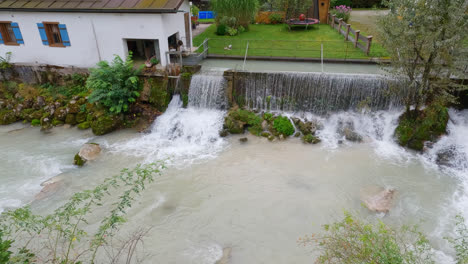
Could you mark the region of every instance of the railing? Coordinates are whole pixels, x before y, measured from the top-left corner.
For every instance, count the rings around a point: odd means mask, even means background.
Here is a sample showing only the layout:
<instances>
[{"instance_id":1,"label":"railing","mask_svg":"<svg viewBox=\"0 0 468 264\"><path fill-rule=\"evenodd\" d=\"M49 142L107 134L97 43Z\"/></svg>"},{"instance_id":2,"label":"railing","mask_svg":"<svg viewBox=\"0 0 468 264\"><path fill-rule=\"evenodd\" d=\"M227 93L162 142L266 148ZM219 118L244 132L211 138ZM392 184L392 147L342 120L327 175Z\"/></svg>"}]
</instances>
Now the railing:
<instances>
[{"instance_id":1,"label":"railing","mask_svg":"<svg viewBox=\"0 0 468 264\"><path fill-rule=\"evenodd\" d=\"M363 53L360 48L360 42L356 47L355 43L347 41L306 41L284 40L264 40L217 38L206 39L198 49L198 53L203 53L210 57L261 59L314 60L321 61L321 59L342 61L345 60L369 60L374 61L376 57L384 57L387 55L383 52L373 52L370 54ZM247 52L247 44L248 46L248 55Z\"/></svg>"},{"instance_id":2,"label":"railing","mask_svg":"<svg viewBox=\"0 0 468 264\"><path fill-rule=\"evenodd\" d=\"M372 40L373 36L365 36L362 34L360 34L360 30L356 30L351 27L351 25L344 22L342 18L338 19L336 15L332 15L328 12L328 20L331 27L335 29L340 33L345 36L345 41L349 41L354 43L354 47L356 47L360 49L369 55L371 48Z\"/></svg>"}]
</instances>

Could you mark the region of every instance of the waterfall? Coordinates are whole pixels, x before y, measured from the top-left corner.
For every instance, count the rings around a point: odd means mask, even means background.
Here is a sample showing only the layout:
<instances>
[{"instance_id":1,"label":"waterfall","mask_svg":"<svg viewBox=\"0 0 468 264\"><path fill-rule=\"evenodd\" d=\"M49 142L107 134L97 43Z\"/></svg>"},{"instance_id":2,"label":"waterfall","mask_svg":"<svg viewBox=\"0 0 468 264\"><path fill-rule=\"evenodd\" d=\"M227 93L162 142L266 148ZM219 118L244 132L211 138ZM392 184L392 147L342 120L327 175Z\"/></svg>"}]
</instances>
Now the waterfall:
<instances>
[{"instance_id":1,"label":"waterfall","mask_svg":"<svg viewBox=\"0 0 468 264\"><path fill-rule=\"evenodd\" d=\"M223 149L226 143L224 139L219 136L219 132L222 128L224 119L225 111L221 110L227 108L227 102L224 89L225 83L224 79L222 75L202 75L194 75L190 87L188 108L184 108L180 95L174 95L165 113L157 118L151 129L150 133L144 136L133 139L124 143L115 144L113 147L117 153L124 151L131 155L145 157L147 162L151 162L157 160L166 160L169 164L187 166L198 160L216 157L217 153Z\"/></svg>"},{"instance_id":2,"label":"waterfall","mask_svg":"<svg viewBox=\"0 0 468 264\"><path fill-rule=\"evenodd\" d=\"M243 96L245 105L252 109L279 111L306 111L321 114L343 110L350 110L365 107L375 110L384 109L402 105L403 91L396 93L391 90L401 89L397 82L379 75L360 74L303 73L288 73L284 72L258 73L241 72L236 74L235 91L237 95Z\"/></svg>"},{"instance_id":3,"label":"waterfall","mask_svg":"<svg viewBox=\"0 0 468 264\"><path fill-rule=\"evenodd\" d=\"M189 106L193 107L217 109L226 109L228 105L226 97L225 90L226 82L222 71L213 71L213 72L198 74L193 76L191 82L189 92Z\"/></svg>"}]
</instances>

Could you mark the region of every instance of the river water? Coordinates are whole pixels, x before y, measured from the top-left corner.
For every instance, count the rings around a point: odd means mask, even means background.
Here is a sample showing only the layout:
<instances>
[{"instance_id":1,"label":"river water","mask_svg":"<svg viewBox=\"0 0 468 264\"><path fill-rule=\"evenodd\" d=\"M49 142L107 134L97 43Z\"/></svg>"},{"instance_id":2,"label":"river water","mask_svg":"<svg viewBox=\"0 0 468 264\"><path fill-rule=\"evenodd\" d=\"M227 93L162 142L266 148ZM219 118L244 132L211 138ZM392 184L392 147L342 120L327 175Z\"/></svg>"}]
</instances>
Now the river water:
<instances>
[{"instance_id":1,"label":"river water","mask_svg":"<svg viewBox=\"0 0 468 264\"><path fill-rule=\"evenodd\" d=\"M285 113L309 119L316 119L324 125L318 133L323 142L317 145L306 145L296 138L272 142L263 138L248 136L248 143L239 143L240 136L219 137L225 111L207 107L194 100L185 110L179 97L175 96L165 114L158 118L149 134L138 134L131 130L125 130L99 137L93 136L91 132L62 127L54 128L50 134L43 134L36 128L21 124L0 127L0 180L0 209L13 208L30 203L36 211L50 211L74 192L90 188L124 168L158 160L165 160L169 168L150 185L129 213L129 222L123 226L122 235L139 227L152 227L145 241L145 250L150 254L144 263L215 263L222 255L223 248L232 248L231 263L312 263L314 252L297 244L298 237L321 231L321 225L340 219L345 209L368 219L380 219L392 225L420 224L423 231L429 236L439 263L453 263L453 254L443 237L452 234L454 214L468 212L468 140L468 111L450 111L449 134L443 137L424 155L405 150L393 142L393 133L400 110L373 111L365 114L352 111L338 112L325 117L306 113ZM397 189L395 207L387 215L372 213L363 207L359 198L361 190L370 186L381 186ZM73 157L85 142L99 143L104 150L100 157L81 168L72 165ZM52 196L40 201L34 201L34 196L41 190L40 183L57 175L64 179L66 185ZM339 122L351 122L364 139L363 143L346 142L336 132ZM456 145L456 154L451 168L435 165L436 152Z\"/></svg>"}]
</instances>

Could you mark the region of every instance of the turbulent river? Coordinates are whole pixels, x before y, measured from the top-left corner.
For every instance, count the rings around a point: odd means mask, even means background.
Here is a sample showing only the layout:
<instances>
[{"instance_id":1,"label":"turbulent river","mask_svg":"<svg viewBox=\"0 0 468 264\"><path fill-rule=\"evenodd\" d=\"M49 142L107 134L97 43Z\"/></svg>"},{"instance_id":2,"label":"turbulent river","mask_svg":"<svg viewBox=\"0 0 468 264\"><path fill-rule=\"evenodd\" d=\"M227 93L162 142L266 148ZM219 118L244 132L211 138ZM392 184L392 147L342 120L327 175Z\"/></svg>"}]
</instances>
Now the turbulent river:
<instances>
[{"instance_id":1,"label":"turbulent river","mask_svg":"<svg viewBox=\"0 0 468 264\"><path fill-rule=\"evenodd\" d=\"M354 212L365 218L382 220L392 225L419 224L430 239L439 263L453 263L453 254L443 237L452 234L454 214L468 212L468 111L450 110L449 133L443 137L423 155L400 148L393 140L393 133L401 110L397 107L365 113L349 110L321 116L306 112L285 112L286 115L318 120L324 127L317 132L323 143L316 145L305 145L297 138L273 142L251 135L245 144L239 142L240 136L218 137L226 112L219 106L225 104L223 93L215 88L224 84L221 76L195 76L192 82L189 107L184 109L179 97L175 95L166 112L156 120L150 133L141 135L127 129L100 137L93 136L91 132L62 127L54 128L50 134L42 134L38 128L17 124L0 127L0 210L31 204L34 210L51 210L74 192L89 188L124 168L158 160L165 160L169 168L151 184L131 210L128 224L124 225L122 233L130 232L137 226L152 227L145 241L145 250L150 254L144 263L214 263L222 256L223 248L232 248L230 263L311 263L314 253L296 243L298 237L321 231L321 225L341 218L344 210ZM386 215L372 213L362 206L359 195L362 188L374 185L395 188L397 192L394 208ZM73 156L85 142L97 142L104 148L100 158L79 169L72 165ZM34 201L34 195L41 190L40 183L59 174L66 184L59 192L44 200ZM351 122L364 139L364 143L352 143L344 140L336 131L341 122ZM447 166L436 165L437 152L451 148L454 155Z\"/></svg>"}]
</instances>

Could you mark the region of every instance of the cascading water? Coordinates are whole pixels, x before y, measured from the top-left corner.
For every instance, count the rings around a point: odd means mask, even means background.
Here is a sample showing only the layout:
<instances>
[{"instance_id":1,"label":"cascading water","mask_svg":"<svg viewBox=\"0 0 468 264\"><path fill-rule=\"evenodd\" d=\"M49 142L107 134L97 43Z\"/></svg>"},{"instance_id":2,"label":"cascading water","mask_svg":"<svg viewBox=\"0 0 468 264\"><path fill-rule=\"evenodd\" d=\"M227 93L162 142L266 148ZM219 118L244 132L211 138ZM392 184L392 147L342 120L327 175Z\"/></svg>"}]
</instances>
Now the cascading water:
<instances>
[{"instance_id":1,"label":"cascading water","mask_svg":"<svg viewBox=\"0 0 468 264\"><path fill-rule=\"evenodd\" d=\"M124 151L132 155L145 157L148 162L156 160L166 160L170 163L188 165L194 161L214 157L225 146L225 141L219 137L219 132L222 127L225 113L222 109L226 108L226 99L224 89L225 82L222 73L215 75L206 75L202 74L194 76L190 86L189 99L189 103L187 108L183 108L183 104L179 94L174 96L164 114L157 118L149 134L139 138L131 140L123 144L115 144L113 147L114 151L119 152Z\"/></svg>"},{"instance_id":2,"label":"cascading water","mask_svg":"<svg viewBox=\"0 0 468 264\"><path fill-rule=\"evenodd\" d=\"M368 107L373 110L386 109L393 106L400 106L404 97L404 90L397 92L388 92L392 89L401 89L398 82L379 75L355 74L306 73L237 73L235 87L237 95L243 97L248 108L277 111L305 111L320 114L335 111L356 109L362 107Z\"/></svg>"},{"instance_id":3,"label":"cascading water","mask_svg":"<svg viewBox=\"0 0 468 264\"><path fill-rule=\"evenodd\" d=\"M225 91L226 81L222 75L223 74L222 70L217 72L213 72L209 74L204 74L194 75L192 78L189 93L189 106L194 107L214 109L226 109L227 103Z\"/></svg>"}]
</instances>

